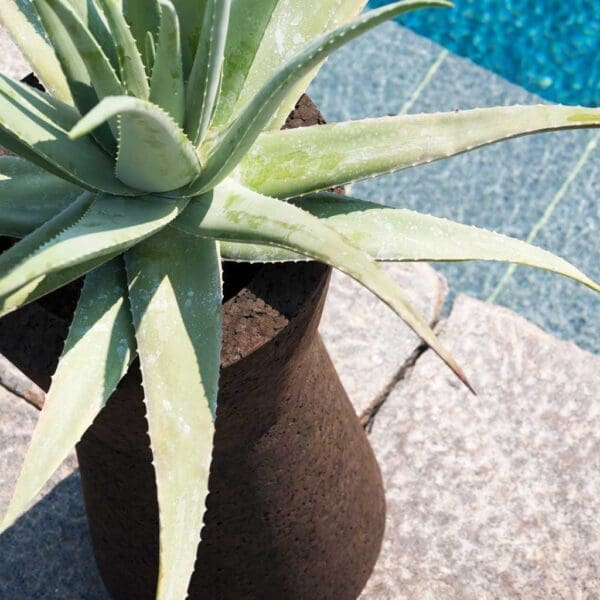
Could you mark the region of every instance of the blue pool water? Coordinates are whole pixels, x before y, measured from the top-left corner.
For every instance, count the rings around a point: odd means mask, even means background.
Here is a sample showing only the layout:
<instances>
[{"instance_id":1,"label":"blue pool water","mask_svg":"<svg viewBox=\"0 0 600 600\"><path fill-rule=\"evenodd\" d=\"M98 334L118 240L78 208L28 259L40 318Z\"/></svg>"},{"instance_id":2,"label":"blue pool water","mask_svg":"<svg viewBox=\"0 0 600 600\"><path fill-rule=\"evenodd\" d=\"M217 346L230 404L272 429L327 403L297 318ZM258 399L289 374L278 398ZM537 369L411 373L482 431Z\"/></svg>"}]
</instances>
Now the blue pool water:
<instances>
[{"instance_id":1,"label":"blue pool water","mask_svg":"<svg viewBox=\"0 0 600 600\"><path fill-rule=\"evenodd\" d=\"M600 106L600 0L454 0L455 9L423 9L402 17L400 22L416 32L439 43L455 53L464 56L533 92L555 102L593 106ZM390 0L369 0L372 7L388 4Z\"/></svg>"}]
</instances>

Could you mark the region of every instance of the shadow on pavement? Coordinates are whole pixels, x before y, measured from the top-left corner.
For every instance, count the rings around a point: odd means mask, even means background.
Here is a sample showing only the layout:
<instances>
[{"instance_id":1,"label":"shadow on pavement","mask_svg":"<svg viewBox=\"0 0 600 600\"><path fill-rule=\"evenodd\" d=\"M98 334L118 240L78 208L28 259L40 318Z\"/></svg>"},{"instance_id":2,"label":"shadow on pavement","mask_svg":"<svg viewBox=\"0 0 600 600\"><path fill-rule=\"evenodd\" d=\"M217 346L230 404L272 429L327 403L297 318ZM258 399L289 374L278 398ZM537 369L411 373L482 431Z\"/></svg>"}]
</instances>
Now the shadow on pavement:
<instances>
[{"instance_id":1,"label":"shadow on pavement","mask_svg":"<svg viewBox=\"0 0 600 600\"><path fill-rule=\"evenodd\" d=\"M40 502L35 505L12 527L0 536L0 599L7 600L108 600L108 595L103 586L94 561L81 494L79 473L75 472L57 485Z\"/></svg>"}]
</instances>

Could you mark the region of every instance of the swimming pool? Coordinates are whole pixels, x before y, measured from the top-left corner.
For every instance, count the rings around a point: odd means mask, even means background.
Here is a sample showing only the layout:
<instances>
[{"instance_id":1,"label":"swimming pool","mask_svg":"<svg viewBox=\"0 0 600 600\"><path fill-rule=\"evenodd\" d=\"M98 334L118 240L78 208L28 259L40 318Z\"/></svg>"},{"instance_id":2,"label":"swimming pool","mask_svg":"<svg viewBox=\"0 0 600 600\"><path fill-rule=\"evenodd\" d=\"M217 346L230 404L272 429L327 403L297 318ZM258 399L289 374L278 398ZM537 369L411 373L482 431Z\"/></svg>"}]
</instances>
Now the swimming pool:
<instances>
[{"instance_id":1,"label":"swimming pool","mask_svg":"<svg viewBox=\"0 0 600 600\"><path fill-rule=\"evenodd\" d=\"M562 103L600 106L600 0L454 0L455 9L429 9L417 11L398 20L414 31L439 43L455 53L464 56L533 92L549 100ZM370 7L385 5L391 0L370 0Z\"/></svg>"}]
</instances>

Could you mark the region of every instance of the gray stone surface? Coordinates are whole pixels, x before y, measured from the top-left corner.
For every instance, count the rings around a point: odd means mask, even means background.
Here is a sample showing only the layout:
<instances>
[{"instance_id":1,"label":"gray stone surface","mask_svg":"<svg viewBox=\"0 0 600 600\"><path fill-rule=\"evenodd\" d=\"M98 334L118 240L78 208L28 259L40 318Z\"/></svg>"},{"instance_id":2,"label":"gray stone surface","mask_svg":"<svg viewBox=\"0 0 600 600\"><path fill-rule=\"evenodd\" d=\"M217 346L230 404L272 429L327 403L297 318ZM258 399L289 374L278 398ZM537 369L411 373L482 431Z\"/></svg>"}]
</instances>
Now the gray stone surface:
<instances>
[{"instance_id":1,"label":"gray stone surface","mask_svg":"<svg viewBox=\"0 0 600 600\"><path fill-rule=\"evenodd\" d=\"M96 569L90 544L75 458L72 454L45 488L43 496L30 510L0 537L0 599L5 600L84 600L108 600ZM16 478L39 413L22 399L10 394L0 387L0 515L4 514L9 502Z\"/></svg>"},{"instance_id":2,"label":"gray stone surface","mask_svg":"<svg viewBox=\"0 0 600 600\"><path fill-rule=\"evenodd\" d=\"M523 598L542 600L554 598L599 599L600 585L600 358L580 350L574 344L559 341L510 311L460 295L443 329L442 338L466 370L479 396L472 396L455 381L432 352L424 353L407 379L401 382L376 417L371 439L384 473L389 510L384 550L374 575L363 596L363 600L481 600Z\"/></svg>"},{"instance_id":3,"label":"gray stone surface","mask_svg":"<svg viewBox=\"0 0 600 600\"><path fill-rule=\"evenodd\" d=\"M350 191L359 197L399 207L404 207L492 229L524 239L542 217L580 158L593 134L588 131L551 133L514 140L440 162L354 185ZM393 23L380 27L332 56L309 91L328 119L334 121L397 113L417 90L442 50L440 46ZM539 98L465 59L448 54L428 83L422 87L409 111L413 113L443 111L489 106L540 102ZM585 271L598 277L597 242L600 217L598 206L599 186L586 183L600 171L598 159L590 158L588 167L576 177L571 189L560 204L571 218L555 215L538 240L541 245L559 253ZM565 339L570 339L589 350L600 354L600 337L589 333L597 330L598 299L580 288L572 288L573 294L562 294L551 303L545 303L544 291L549 289L536 274L532 286L526 288L517 283L501 297L501 303L532 316L535 307L537 322ZM457 263L438 267L448 279L452 294L463 292L484 299L491 294L506 269L501 264Z\"/></svg>"},{"instance_id":4,"label":"gray stone surface","mask_svg":"<svg viewBox=\"0 0 600 600\"><path fill-rule=\"evenodd\" d=\"M10 498L10 491L13 487L17 476L19 467L30 439L39 414L38 410L27 404L25 400L10 393L0 386L0 441L2 448L0 455L0 514L3 514L8 505ZM61 480L72 473L76 467L76 460L73 453L62 466L43 492L47 492Z\"/></svg>"},{"instance_id":5,"label":"gray stone surface","mask_svg":"<svg viewBox=\"0 0 600 600\"><path fill-rule=\"evenodd\" d=\"M393 312L368 290L341 273L334 272L320 330L323 339L358 415L364 421L403 368L414 358L414 353L421 344L420 340ZM383 266L406 293L407 297L431 325L435 324L439 319L447 292L445 279L429 266L422 264L388 264Z\"/></svg>"},{"instance_id":6,"label":"gray stone surface","mask_svg":"<svg viewBox=\"0 0 600 600\"><path fill-rule=\"evenodd\" d=\"M30 68L19 50L12 41L2 26L0 26L0 61L1 71L15 78L22 78L30 72Z\"/></svg>"}]
</instances>

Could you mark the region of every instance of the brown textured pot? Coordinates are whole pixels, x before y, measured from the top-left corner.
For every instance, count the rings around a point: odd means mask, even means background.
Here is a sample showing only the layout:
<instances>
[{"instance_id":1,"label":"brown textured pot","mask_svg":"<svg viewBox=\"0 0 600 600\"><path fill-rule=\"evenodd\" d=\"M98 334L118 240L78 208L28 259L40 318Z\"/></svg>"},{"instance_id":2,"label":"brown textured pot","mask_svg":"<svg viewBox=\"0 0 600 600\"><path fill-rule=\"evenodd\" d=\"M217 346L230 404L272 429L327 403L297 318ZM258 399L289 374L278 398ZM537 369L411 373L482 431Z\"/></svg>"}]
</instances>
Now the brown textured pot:
<instances>
[{"instance_id":1,"label":"brown textured pot","mask_svg":"<svg viewBox=\"0 0 600 600\"><path fill-rule=\"evenodd\" d=\"M358 596L370 574L378 554L383 533L385 509L381 477L368 440L341 385L317 331L330 271L319 264L263 268L241 292L224 305L224 349L215 443L203 537L190 590L191 599L312 599L353 600ZM101 574L115 600L151 599L157 582L158 534L156 492L139 379L130 375L84 437L77 449L92 540Z\"/></svg>"},{"instance_id":2,"label":"brown textured pot","mask_svg":"<svg viewBox=\"0 0 600 600\"><path fill-rule=\"evenodd\" d=\"M371 572L379 552L384 528L385 506L381 476L370 445L339 380L317 330L331 270L316 263L250 268L229 267L225 282L234 286L224 307L224 341L215 444L203 536L190 589L190 599L240 600L244 599L351 600L357 598ZM96 557L104 583L115 600L151 600L156 586L158 558L158 516L155 485L139 373L135 365L77 447L89 525ZM78 285L44 300L44 307L35 304L0 322L0 351L29 371L40 385L46 386L66 331L64 304L71 305L78 292ZM291 125L322 122L314 106L305 97L291 117Z\"/></svg>"}]
</instances>

